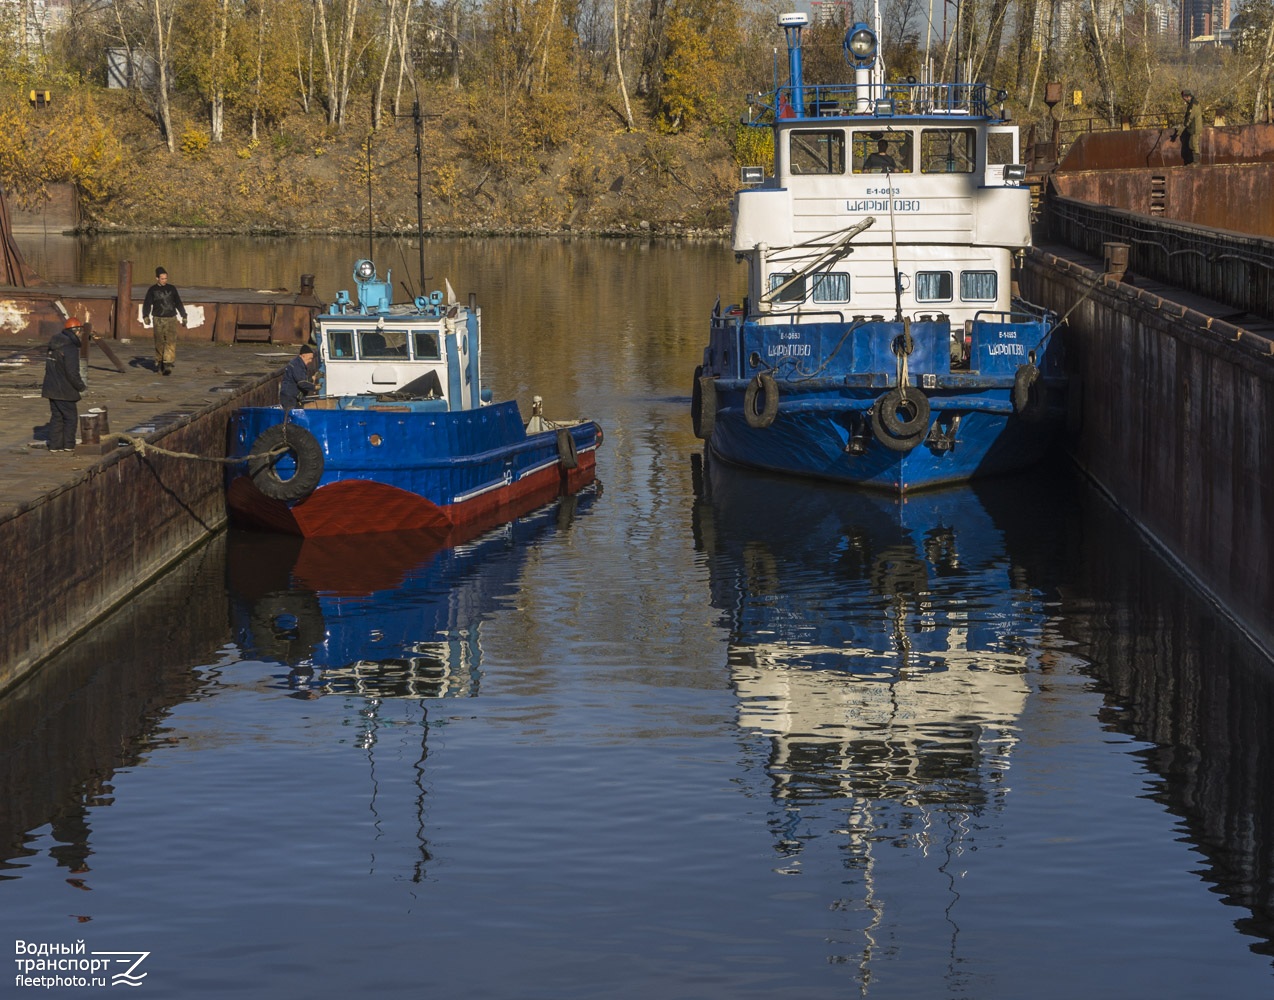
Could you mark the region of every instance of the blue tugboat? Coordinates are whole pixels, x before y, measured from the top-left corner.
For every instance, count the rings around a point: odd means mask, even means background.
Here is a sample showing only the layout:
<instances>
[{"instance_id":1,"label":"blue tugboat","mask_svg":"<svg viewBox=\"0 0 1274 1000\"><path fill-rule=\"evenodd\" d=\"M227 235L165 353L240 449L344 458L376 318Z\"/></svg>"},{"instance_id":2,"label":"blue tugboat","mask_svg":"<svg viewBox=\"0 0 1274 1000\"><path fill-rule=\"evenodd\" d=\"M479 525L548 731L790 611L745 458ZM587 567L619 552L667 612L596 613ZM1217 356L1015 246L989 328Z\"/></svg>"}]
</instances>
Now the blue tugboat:
<instances>
[{"instance_id":1,"label":"blue tugboat","mask_svg":"<svg viewBox=\"0 0 1274 1000\"><path fill-rule=\"evenodd\" d=\"M789 80L769 94L750 98L764 109L756 125L773 130L773 176L758 167L744 168L744 188L734 196L733 250L748 266L748 289L743 304L713 309L709 340L692 386L692 420L711 452L730 462L782 473L852 483L898 494L1023 468L1045 454L1064 421L1065 381L1055 315L1014 297L1013 259L1030 245L1030 195L1018 157L1018 129L1003 118L1004 92L990 93L983 83L884 82L876 31L861 22L848 29L843 49L855 75L853 84L806 85L802 79L801 34L806 14L780 16L787 37Z\"/></svg>"},{"instance_id":2,"label":"blue tugboat","mask_svg":"<svg viewBox=\"0 0 1274 1000\"><path fill-rule=\"evenodd\" d=\"M541 397L534 397L531 420L524 422L516 401L493 402L491 391L481 387L481 314L471 294L467 306L458 303L449 288L394 305L390 277L380 280L372 260L359 260L354 267L358 304L343 290L330 310L314 320L322 391L291 411L278 406L241 408L230 427L230 457L244 459L232 472L227 487L228 508L237 524L309 537L409 530L448 531L501 518L502 513L579 491L595 480L595 452L603 440L600 426L589 420L550 420L543 417Z\"/></svg>"}]
</instances>

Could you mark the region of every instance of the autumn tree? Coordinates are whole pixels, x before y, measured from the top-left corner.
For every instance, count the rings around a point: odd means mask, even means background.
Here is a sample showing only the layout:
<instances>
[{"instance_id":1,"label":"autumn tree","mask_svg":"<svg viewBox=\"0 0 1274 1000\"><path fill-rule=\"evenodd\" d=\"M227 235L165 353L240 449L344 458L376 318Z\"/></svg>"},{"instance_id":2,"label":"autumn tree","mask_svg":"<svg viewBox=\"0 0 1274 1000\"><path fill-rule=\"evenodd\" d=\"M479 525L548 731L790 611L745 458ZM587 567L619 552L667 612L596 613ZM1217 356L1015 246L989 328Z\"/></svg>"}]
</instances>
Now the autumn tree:
<instances>
[{"instance_id":1,"label":"autumn tree","mask_svg":"<svg viewBox=\"0 0 1274 1000\"><path fill-rule=\"evenodd\" d=\"M668 14L666 37L667 51L663 60L660 86L653 96L659 106L662 125L670 131L680 131L694 118L706 116L724 100L738 99L726 92L732 79L733 58L738 49L739 36L736 9L731 0L675 0Z\"/></svg>"},{"instance_id":2,"label":"autumn tree","mask_svg":"<svg viewBox=\"0 0 1274 1000\"><path fill-rule=\"evenodd\" d=\"M185 0L178 9L173 54L177 78L181 85L194 91L203 99L208 113L209 136L213 142L222 142L224 135L224 124L227 102L235 99L244 87L246 70L245 57L249 52L245 11L240 3L229 0Z\"/></svg>"}]
</instances>

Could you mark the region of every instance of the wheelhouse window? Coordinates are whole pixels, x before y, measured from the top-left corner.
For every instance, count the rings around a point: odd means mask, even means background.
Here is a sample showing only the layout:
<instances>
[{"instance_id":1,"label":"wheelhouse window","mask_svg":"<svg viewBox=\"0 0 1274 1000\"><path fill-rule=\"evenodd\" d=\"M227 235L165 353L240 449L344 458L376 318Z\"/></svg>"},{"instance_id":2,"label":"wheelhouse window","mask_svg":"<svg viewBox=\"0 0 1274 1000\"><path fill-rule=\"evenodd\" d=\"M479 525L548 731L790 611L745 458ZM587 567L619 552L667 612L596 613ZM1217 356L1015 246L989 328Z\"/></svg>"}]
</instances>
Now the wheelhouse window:
<instances>
[{"instance_id":1,"label":"wheelhouse window","mask_svg":"<svg viewBox=\"0 0 1274 1000\"><path fill-rule=\"evenodd\" d=\"M843 130L813 130L797 129L789 132L789 171L794 174L843 174L845 170L845 135Z\"/></svg>"},{"instance_id":2,"label":"wheelhouse window","mask_svg":"<svg viewBox=\"0 0 1274 1000\"><path fill-rule=\"evenodd\" d=\"M994 301L997 297L998 282L996 271L962 271L960 277L960 295L962 300L971 301Z\"/></svg>"},{"instance_id":3,"label":"wheelhouse window","mask_svg":"<svg viewBox=\"0 0 1274 1000\"><path fill-rule=\"evenodd\" d=\"M329 357L336 359L348 359L354 357L354 334L352 330L328 330L326 337L326 344Z\"/></svg>"},{"instance_id":4,"label":"wheelhouse window","mask_svg":"<svg viewBox=\"0 0 1274 1000\"><path fill-rule=\"evenodd\" d=\"M921 168L924 173L972 173L976 163L976 134L974 129L961 128L957 129L924 129L921 134Z\"/></svg>"},{"instance_id":5,"label":"wheelhouse window","mask_svg":"<svg viewBox=\"0 0 1274 1000\"><path fill-rule=\"evenodd\" d=\"M441 356L437 332L416 330L412 332L414 356L417 360L439 360Z\"/></svg>"},{"instance_id":6,"label":"wheelhouse window","mask_svg":"<svg viewBox=\"0 0 1274 1000\"><path fill-rule=\"evenodd\" d=\"M918 302L946 302L952 300L953 280L952 271L923 271L916 274L915 283L915 296Z\"/></svg>"},{"instance_id":7,"label":"wheelhouse window","mask_svg":"<svg viewBox=\"0 0 1274 1000\"><path fill-rule=\"evenodd\" d=\"M912 173L914 135L909 131L883 130L855 130L851 136L853 173Z\"/></svg>"},{"instance_id":8,"label":"wheelhouse window","mask_svg":"<svg viewBox=\"0 0 1274 1000\"><path fill-rule=\"evenodd\" d=\"M403 359L407 356L405 332L399 330L384 330L373 328L358 330L359 348L359 357L365 359Z\"/></svg>"},{"instance_id":9,"label":"wheelhouse window","mask_svg":"<svg viewBox=\"0 0 1274 1000\"><path fill-rule=\"evenodd\" d=\"M987 147L987 166L1001 166L1017 162L1016 135L1011 132L999 132L993 131L988 133L986 137Z\"/></svg>"},{"instance_id":10,"label":"wheelhouse window","mask_svg":"<svg viewBox=\"0 0 1274 1000\"><path fill-rule=\"evenodd\" d=\"M791 284L780 293L772 298L772 302L803 302L806 297L806 279L802 276ZM777 289L786 281L791 278L792 274L771 274L769 278L769 287L770 291Z\"/></svg>"},{"instance_id":11,"label":"wheelhouse window","mask_svg":"<svg viewBox=\"0 0 1274 1000\"><path fill-rule=\"evenodd\" d=\"M812 297L814 302L835 303L849 302L850 288L849 274L841 272L812 275Z\"/></svg>"}]
</instances>

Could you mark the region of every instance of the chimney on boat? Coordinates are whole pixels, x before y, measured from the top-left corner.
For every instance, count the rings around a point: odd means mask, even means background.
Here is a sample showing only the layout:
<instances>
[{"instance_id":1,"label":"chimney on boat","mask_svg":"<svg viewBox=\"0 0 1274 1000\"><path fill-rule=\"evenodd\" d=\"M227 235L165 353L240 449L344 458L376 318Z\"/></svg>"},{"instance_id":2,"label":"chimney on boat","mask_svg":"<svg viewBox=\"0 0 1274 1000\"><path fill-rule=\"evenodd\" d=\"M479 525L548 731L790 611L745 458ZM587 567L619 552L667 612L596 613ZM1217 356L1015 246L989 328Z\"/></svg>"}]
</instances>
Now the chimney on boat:
<instances>
[{"instance_id":1,"label":"chimney on boat","mask_svg":"<svg viewBox=\"0 0 1274 1000\"><path fill-rule=\"evenodd\" d=\"M793 112L796 117L804 117L802 50L802 30L809 20L808 15L800 12L791 12L780 15L779 24L785 32L788 51L790 100Z\"/></svg>"}]
</instances>

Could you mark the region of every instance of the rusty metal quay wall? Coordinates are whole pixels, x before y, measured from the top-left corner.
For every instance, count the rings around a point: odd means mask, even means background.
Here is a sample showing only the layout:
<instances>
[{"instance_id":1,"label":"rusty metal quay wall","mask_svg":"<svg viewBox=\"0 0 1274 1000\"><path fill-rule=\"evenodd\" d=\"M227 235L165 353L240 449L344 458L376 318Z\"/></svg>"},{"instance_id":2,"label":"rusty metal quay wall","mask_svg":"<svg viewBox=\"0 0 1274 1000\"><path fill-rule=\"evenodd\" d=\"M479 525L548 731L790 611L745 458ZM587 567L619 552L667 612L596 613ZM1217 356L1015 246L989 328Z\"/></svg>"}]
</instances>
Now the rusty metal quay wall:
<instances>
[{"instance_id":1,"label":"rusty metal quay wall","mask_svg":"<svg viewBox=\"0 0 1274 1000\"><path fill-rule=\"evenodd\" d=\"M0 692L10 688L41 662L225 525L224 464L168 456L130 446L107 453L72 480L0 515L0 589ZM226 398L189 414L178 414L144 437L146 442L172 452L206 456L225 456L229 417L238 406L271 405L277 400L278 371L267 375L242 376L229 384Z\"/></svg>"},{"instance_id":2,"label":"rusty metal quay wall","mask_svg":"<svg viewBox=\"0 0 1274 1000\"><path fill-rule=\"evenodd\" d=\"M1274 318L1274 239L1234 232L1113 208L1108 205L1053 195L1048 198L1045 220L1048 238L1101 259L1105 243L1114 242L1128 245L1128 270L1138 276L1154 279L1231 306L1235 312Z\"/></svg>"},{"instance_id":3,"label":"rusty metal quay wall","mask_svg":"<svg viewBox=\"0 0 1274 1000\"><path fill-rule=\"evenodd\" d=\"M1163 550L1228 612L1253 640L1274 656L1274 442L1274 341L1037 247L1028 254L1022 278L1025 297L1070 315L1064 334L1072 384L1069 448L1076 461Z\"/></svg>"}]
</instances>

